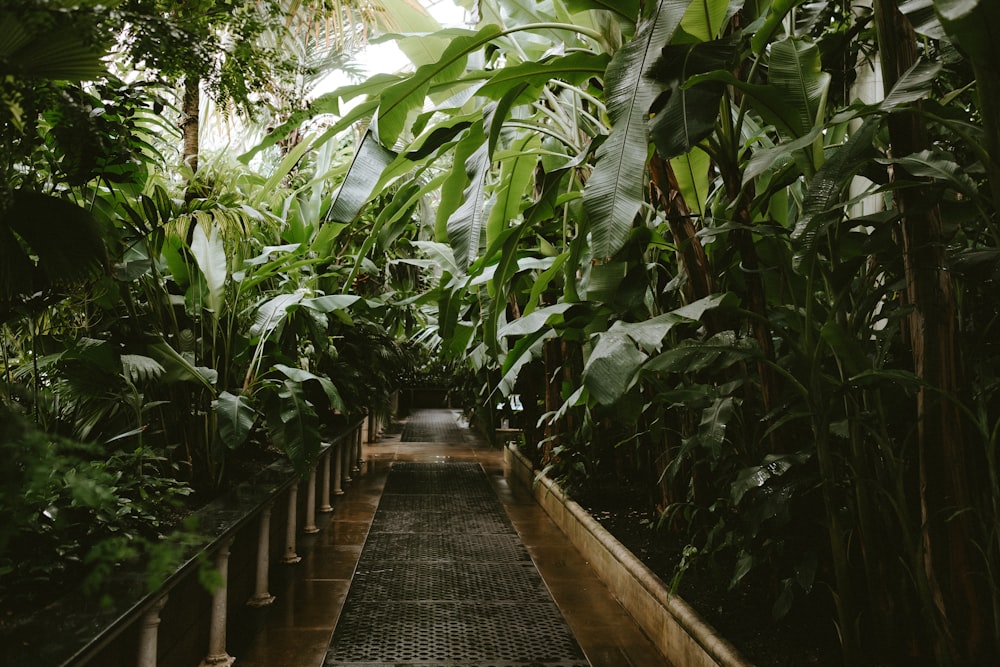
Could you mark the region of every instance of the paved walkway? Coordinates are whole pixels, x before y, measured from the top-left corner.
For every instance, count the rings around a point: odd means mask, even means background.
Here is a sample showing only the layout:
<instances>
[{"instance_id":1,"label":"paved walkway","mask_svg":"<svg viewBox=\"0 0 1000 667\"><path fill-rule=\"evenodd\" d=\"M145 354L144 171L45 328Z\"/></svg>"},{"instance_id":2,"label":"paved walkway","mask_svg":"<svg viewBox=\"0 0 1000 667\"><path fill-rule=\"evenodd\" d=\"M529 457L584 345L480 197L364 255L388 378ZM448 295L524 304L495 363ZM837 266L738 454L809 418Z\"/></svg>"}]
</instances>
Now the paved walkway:
<instances>
[{"instance_id":1,"label":"paved walkway","mask_svg":"<svg viewBox=\"0 0 1000 667\"><path fill-rule=\"evenodd\" d=\"M271 586L279 600L267 610L257 637L237 658L237 667L417 667L529 666L659 667L667 664L577 552L526 491L509 487L503 476L501 452L490 448L460 423L454 410L416 412L394 433L363 449L368 473L353 482L318 535L300 544L301 564L286 568L286 581Z\"/></svg>"}]
</instances>

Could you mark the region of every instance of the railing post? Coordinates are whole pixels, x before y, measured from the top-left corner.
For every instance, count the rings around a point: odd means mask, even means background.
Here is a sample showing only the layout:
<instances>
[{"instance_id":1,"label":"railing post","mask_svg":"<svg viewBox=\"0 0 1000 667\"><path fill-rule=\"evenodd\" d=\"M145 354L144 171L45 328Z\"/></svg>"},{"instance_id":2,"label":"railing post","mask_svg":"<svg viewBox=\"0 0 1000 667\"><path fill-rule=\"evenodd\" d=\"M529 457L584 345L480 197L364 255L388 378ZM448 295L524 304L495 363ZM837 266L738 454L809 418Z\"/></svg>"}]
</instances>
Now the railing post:
<instances>
[{"instance_id":1,"label":"railing post","mask_svg":"<svg viewBox=\"0 0 1000 667\"><path fill-rule=\"evenodd\" d=\"M229 667L235 662L235 658L229 655L226 651L228 565L231 545L234 540L231 536L222 543L216 555L216 567L222 584L213 592L209 639L209 651L207 657L201 662L200 667Z\"/></svg>"},{"instance_id":2,"label":"railing post","mask_svg":"<svg viewBox=\"0 0 1000 667\"><path fill-rule=\"evenodd\" d=\"M334 450L332 444L327 450L322 459L322 480L321 495L322 503L318 510L323 513L328 513L334 511L331 502L331 452Z\"/></svg>"},{"instance_id":3,"label":"railing post","mask_svg":"<svg viewBox=\"0 0 1000 667\"><path fill-rule=\"evenodd\" d=\"M342 467L343 457L342 452L344 447L343 438L334 443L332 457L334 468L333 473L334 487L333 491L334 495L343 495L344 491L342 487Z\"/></svg>"},{"instance_id":4,"label":"railing post","mask_svg":"<svg viewBox=\"0 0 1000 667\"><path fill-rule=\"evenodd\" d=\"M351 438L345 437L342 443L341 451L342 465L342 481L346 484L352 482L351 473L352 464L351 459L353 448L353 441L349 442L347 441Z\"/></svg>"},{"instance_id":5,"label":"railing post","mask_svg":"<svg viewBox=\"0 0 1000 667\"><path fill-rule=\"evenodd\" d=\"M168 597L164 595L155 602L143 615L141 621L137 662L137 667L157 667L157 650L158 630L160 623L160 614L166 603Z\"/></svg>"},{"instance_id":6,"label":"railing post","mask_svg":"<svg viewBox=\"0 0 1000 667\"><path fill-rule=\"evenodd\" d=\"M269 502L261 511L259 522L259 533L257 557L255 595L246 603L252 607L261 607L270 605L276 598L268 592L269 572L269 554L270 522L272 506Z\"/></svg>"},{"instance_id":7,"label":"railing post","mask_svg":"<svg viewBox=\"0 0 1000 667\"><path fill-rule=\"evenodd\" d=\"M307 486L306 511L305 524L303 530L304 533L311 534L318 533L319 529L316 525L315 521L316 509L316 470L314 467L311 471Z\"/></svg>"},{"instance_id":8,"label":"railing post","mask_svg":"<svg viewBox=\"0 0 1000 667\"><path fill-rule=\"evenodd\" d=\"M288 498L288 520L286 532L286 541L285 554L281 562L287 564L294 564L301 561L301 557L296 554L296 545L298 490L298 481L294 481L290 487Z\"/></svg>"},{"instance_id":9,"label":"railing post","mask_svg":"<svg viewBox=\"0 0 1000 667\"><path fill-rule=\"evenodd\" d=\"M354 453L355 459L353 463L355 474L360 475L361 467L363 463L362 456L362 436L360 428L357 433L356 444L356 452Z\"/></svg>"}]
</instances>

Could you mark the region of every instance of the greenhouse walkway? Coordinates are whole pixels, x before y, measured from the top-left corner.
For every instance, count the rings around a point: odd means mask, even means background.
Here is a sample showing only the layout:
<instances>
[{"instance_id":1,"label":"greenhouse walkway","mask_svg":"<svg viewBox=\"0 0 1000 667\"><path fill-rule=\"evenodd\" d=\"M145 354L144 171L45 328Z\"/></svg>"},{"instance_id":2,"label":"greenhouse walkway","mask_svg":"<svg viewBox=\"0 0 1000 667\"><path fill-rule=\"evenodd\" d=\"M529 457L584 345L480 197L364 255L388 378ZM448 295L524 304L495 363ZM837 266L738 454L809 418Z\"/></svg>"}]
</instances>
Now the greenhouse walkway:
<instances>
[{"instance_id":1,"label":"greenhouse walkway","mask_svg":"<svg viewBox=\"0 0 1000 667\"><path fill-rule=\"evenodd\" d=\"M528 492L508 485L504 478L502 455L461 424L456 410L425 410L416 412L362 451L367 471L351 485L320 532L301 545L302 563L284 568L284 581L275 587L278 599L261 617L254 639L237 656L236 667L404 667L430 665L445 667L572 667L662 666L668 664Z\"/></svg>"}]
</instances>

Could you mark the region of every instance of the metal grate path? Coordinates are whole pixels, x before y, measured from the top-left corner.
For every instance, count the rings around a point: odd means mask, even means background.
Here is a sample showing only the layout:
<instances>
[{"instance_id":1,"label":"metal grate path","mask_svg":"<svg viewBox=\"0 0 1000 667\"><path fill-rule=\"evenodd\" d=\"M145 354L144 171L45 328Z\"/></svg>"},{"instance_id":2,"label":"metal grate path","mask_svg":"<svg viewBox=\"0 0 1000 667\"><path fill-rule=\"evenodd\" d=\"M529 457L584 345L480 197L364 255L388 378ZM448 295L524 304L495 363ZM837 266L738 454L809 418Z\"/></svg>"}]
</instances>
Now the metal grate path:
<instances>
[{"instance_id":1,"label":"metal grate path","mask_svg":"<svg viewBox=\"0 0 1000 667\"><path fill-rule=\"evenodd\" d=\"M587 661L514 530L480 465L471 463L395 463L390 471L383 495L323 667L587 667Z\"/></svg>"},{"instance_id":2,"label":"metal grate path","mask_svg":"<svg viewBox=\"0 0 1000 667\"><path fill-rule=\"evenodd\" d=\"M458 424L458 413L447 410L418 410L409 416L403 426L401 437L401 442L425 442L453 444L466 442L466 437L470 432Z\"/></svg>"}]
</instances>

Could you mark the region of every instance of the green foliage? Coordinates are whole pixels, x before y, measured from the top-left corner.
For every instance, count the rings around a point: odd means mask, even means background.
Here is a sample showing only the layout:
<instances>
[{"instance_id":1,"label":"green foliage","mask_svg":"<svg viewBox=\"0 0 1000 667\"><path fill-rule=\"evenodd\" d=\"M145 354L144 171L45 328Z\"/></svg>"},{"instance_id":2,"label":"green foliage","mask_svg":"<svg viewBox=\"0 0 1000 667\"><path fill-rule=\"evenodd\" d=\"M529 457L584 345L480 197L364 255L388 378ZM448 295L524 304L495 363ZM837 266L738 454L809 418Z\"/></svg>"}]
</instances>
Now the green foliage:
<instances>
[{"instance_id":1,"label":"green foliage","mask_svg":"<svg viewBox=\"0 0 1000 667\"><path fill-rule=\"evenodd\" d=\"M107 459L102 448L53 436L41 431L12 408L4 406L2 410L0 503L5 509L0 531L0 597L6 610L50 600L64 591L64 582L78 577L84 593L95 594L101 590L101 582L123 562L134 561L151 549L173 522L191 488L171 477L162 462L140 450L120 452Z\"/></svg>"}]
</instances>

